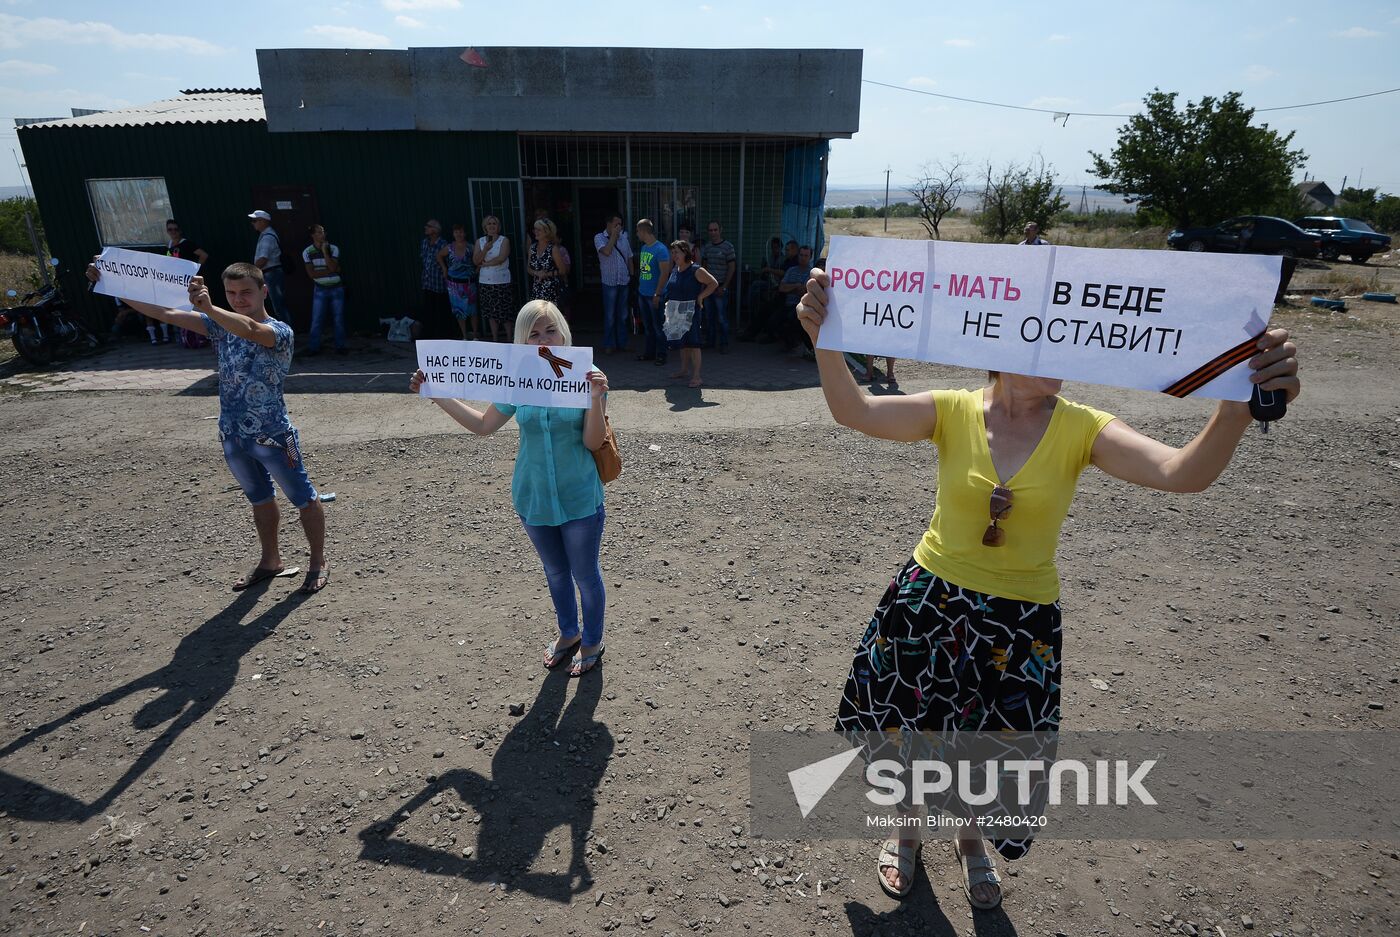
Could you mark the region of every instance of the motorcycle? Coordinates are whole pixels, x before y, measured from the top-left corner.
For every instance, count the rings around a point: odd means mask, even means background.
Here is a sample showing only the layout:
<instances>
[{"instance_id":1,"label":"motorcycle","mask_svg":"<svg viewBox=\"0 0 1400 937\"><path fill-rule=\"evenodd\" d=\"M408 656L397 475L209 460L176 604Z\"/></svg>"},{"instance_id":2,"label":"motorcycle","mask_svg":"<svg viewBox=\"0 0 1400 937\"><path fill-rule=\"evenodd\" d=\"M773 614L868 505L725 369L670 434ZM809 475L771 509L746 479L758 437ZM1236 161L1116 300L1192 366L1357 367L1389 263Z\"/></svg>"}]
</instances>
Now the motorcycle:
<instances>
[{"instance_id":1,"label":"motorcycle","mask_svg":"<svg viewBox=\"0 0 1400 937\"><path fill-rule=\"evenodd\" d=\"M0 311L0 327L9 331L15 348L19 355L36 367L49 367L60 352L77 352L95 349L99 343L95 335L78 319L67 314L68 305L56 280L23 297L20 305ZM18 298L18 293L12 289L5 294L12 299ZM56 270L60 262L55 257L49 261Z\"/></svg>"}]
</instances>

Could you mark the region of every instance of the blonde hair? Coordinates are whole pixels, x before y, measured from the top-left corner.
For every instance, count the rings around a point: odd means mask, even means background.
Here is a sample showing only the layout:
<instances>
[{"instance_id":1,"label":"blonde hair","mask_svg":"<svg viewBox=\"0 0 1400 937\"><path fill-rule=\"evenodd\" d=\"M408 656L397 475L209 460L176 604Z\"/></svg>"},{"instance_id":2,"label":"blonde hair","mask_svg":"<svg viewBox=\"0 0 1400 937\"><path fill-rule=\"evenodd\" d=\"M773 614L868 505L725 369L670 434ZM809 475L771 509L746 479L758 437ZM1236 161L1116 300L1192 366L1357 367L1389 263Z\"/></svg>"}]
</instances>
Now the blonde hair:
<instances>
[{"instance_id":1,"label":"blonde hair","mask_svg":"<svg viewBox=\"0 0 1400 937\"><path fill-rule=\"evenodd\" d=\"M543 228L548 235L551 242L558 242L558 232L556 224L547 218L542 218L535 221L533 225L535 229Z\"/></svg>"},{"instance_id":2,"label":"blonde hair","mask_svg":"<svg viewBox=\"0 0 1400 937\"><path fill-rule=\"evenodd\" d=\"M559 331L563 337L565 346L572 346L572 338L570 328L561 311L552 301L536 299L526 303L518 312L515 324L514 341L517 345L527 343L531 330L542 319L548 319Z\"/></svg>"}]
</instances>

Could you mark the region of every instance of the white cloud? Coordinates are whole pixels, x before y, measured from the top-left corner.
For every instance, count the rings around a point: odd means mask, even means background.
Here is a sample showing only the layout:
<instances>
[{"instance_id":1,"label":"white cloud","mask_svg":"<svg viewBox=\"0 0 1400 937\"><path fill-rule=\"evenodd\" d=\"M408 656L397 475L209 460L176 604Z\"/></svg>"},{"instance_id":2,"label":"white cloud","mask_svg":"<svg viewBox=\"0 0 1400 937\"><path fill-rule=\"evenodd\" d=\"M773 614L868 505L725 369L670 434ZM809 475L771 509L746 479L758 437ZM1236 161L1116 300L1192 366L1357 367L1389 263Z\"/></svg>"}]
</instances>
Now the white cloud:
<instances>
[{"instance_id":1,"label":"white cloud","mask_svg":"<svg viewBox=\"0 0 1400 937\"><path fill-rule=\"evenodd\" d=\"M1248 67L1245 72L1245 79L1252 82L1260 82L1268 80L1277 76L1277 72L1266 66L1255 64Z\"/></svg>"},{"instance_id":2,"label":"white cloud","mask_svg":"<svg viewBox=\"0 0 1400 937\"><path fill-rule=\"evenodd\" d=\"M0 13L0 48L18 48L46 43L64 43L78 45L104 45L117 50L171 51L193 54L214 54L224 52L222 48L197 37L163 33L127 33L105 22L91 21L79 22L48 17L28 18Z\"/></svg>"},{"instance_id":3,"label":"white cloud","mask_svg":"<svg viewBox=\"0 0 1400 937\"><path fill-rule=\"evenodd\" d=\"M1054 43L1066 42L1070 40L1069 35L1059 34L1053 34L1048 36L1046 41Z\"/></svg>"},{"instance_id":4,"label":"white cloud","mask_svg":"<svg viewBox=\"0 0 1400 937\"><path fill-rule=\"evenodd\" d=\"M1069 110L1078 104L1076 100L1065 97L1055 96L1042 96L1031 100L1027 106L1031 107L1053 109L1064 111Z\"/></svg>"},{"instance_id":5,"label":"white cloud","mask_svg":"<svg viewBox=\"0 0 1400 937\"><path fill-rule=\"evenodd\" d=\"M55 67L47 64L14 59L10 59L0 62L0 74L34 76L53 74L59 70Z\"/></svg>"},{"instance_id":6,"label":"white cloud","mask_svg":"<svg viewBox=\"0 0 1400 937\"><path fill-rule=\"evenodd\" d=\"M70 108L114 109L131 106L131 102L125 99L109 97L103 94L69 88L46 90L38 90L0 86L0 108L5 113L21 116L48 117L70 117Z\"/></svg>"},{"instance_id":7,"label":"white cloud","mask_svg":"<svg viewBox=\"0 0 1400 937\"><path fill-rule=\"evenodd\" d=\"M773 17L767 16L762 17L762 24L767 31L773 31L776 27L776 21Z\"/></svg>"},{"instance_id":8,"label":"white cloud","mask_svg":"<svg viewBox=\"0 0 1400 937\"><path fill-rule=\"evenodd\" d=\"M925 76L917 76L907 79L906 85L910 87L923 88L932 88L937 86L937 82L932 78Z\"/></svg>"},{"instance_id":9,"label":"white cloud","mask_svg":"<svg viewBox=\"0 0 1400 937\"><path fill-rule=\"evenodd\" d=\"M1354 26L1350 28L1332 33L1335 37L1347 39L1361 39L1380 38L1383 34L1377 31L1358 26Z\"/></svg>"},{"instance_id":10,"label":"white cloud","mask_svg":"<svg viewBox=\"0 0 1400 937\"><path fill-rule=\"evenodd\" d=\"M307 34L349 47L377 47L382 48L392 46L392 40L385 36L357 28L331 25L315 25L306 30Z\"/></svg>"},{"instance_id":11,"label":"white cloud","mask_svg":"<svg viewBox=\"0 0 1400 937\"><path fill-rule=\"evenodd\" d=\"M461 8L461 0L381 0L382 7L391 12L457 9Z\"/></svg>"},{"instance_id":12,"label":"white cloud","mask_svg":"<svg viewBox=\"0 0 1400 937\"><path fill-rule=\"evenodd\" d=\"M423 28L425 25L422 21L408 16L400 15L395 17L395 23L402 27L413 29Z\"/></svg>"},{"instance_id":13,"label":"white cloud","mask_svg":"<svg viewBox=\"0 0 1400 937\"><path fill-rule=\"evenodd\" d=\"M699 11L704 14L708 14L713 12L713 7L708 4L703 4L699 6Z\"/></svg>"},{"instance_id":14,"label":"white cloud","mask_svg":"<svg viewBox=\"0 0 1400 937\"><path fill-rule=\"evenodd\" d=\"M952 38L946 39L942 42L946 46L964 48L974 46L973 40L964 38Z\"/></svg>"}]
</instances>

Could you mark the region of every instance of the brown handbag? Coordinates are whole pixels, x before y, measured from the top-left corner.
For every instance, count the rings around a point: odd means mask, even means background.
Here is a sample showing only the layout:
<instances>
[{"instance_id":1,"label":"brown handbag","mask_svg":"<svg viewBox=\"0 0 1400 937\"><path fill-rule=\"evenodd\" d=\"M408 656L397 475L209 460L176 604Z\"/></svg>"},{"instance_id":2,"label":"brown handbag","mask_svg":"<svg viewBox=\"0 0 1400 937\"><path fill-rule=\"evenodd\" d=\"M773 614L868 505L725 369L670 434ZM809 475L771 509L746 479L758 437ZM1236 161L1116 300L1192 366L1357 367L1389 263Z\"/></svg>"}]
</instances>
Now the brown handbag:
<instances>
[{"instance_id":1,"label":"brown handbag","mask_svg":"<svg viewBox=\"0 0 1400 937\"><path fill-rule=\"evenodd\" d=\"M605 415L605 437L602 445L592 453L596 464L600 480L605 484L615 480L622 472L622 462L616 437L609 418Z\"/></svg>"}]
</instances>

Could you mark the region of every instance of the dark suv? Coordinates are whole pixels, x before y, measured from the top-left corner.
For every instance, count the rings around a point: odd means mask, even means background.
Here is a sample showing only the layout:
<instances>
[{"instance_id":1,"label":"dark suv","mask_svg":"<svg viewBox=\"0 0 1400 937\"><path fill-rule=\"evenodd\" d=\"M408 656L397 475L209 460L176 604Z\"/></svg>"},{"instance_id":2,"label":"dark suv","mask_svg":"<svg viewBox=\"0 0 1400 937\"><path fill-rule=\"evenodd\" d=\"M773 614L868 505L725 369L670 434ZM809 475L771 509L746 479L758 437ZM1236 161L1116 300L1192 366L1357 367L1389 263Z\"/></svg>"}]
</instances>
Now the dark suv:
<instances>
[{"instance_id":1,"label":"dark suv","mask_svg":"<svg viewBox=\"0 0 1400 937\"><path fill-rule=\"evenodd\" d=\"M1364 222L1356 219L1327 216L1310 216L1298 220L1297 225L1305 231L1322 239L1321 256L1328 260L1337 260L1341 254L1347 254L1353 263L1364 264L1374 253L1384 253L1390 249L1391 237L1376 231Z\"/></svg>"},{"instance_id":2,"label":"dark suv","mask_svg":"<svg viewBox=\"0 0 1400 937\"><path fill-rule=\"evenodd\" d=\"M1193 252L1208 251L1282 255L1286 257L1312 258L1318 256L1322 246L1321 238L1315 234L1310 234L1285 219L1268 216L1239 216L1210 227L1197 227L1172 231L1167 238L1169 247Z\"/></svg>"}]
</instances>

